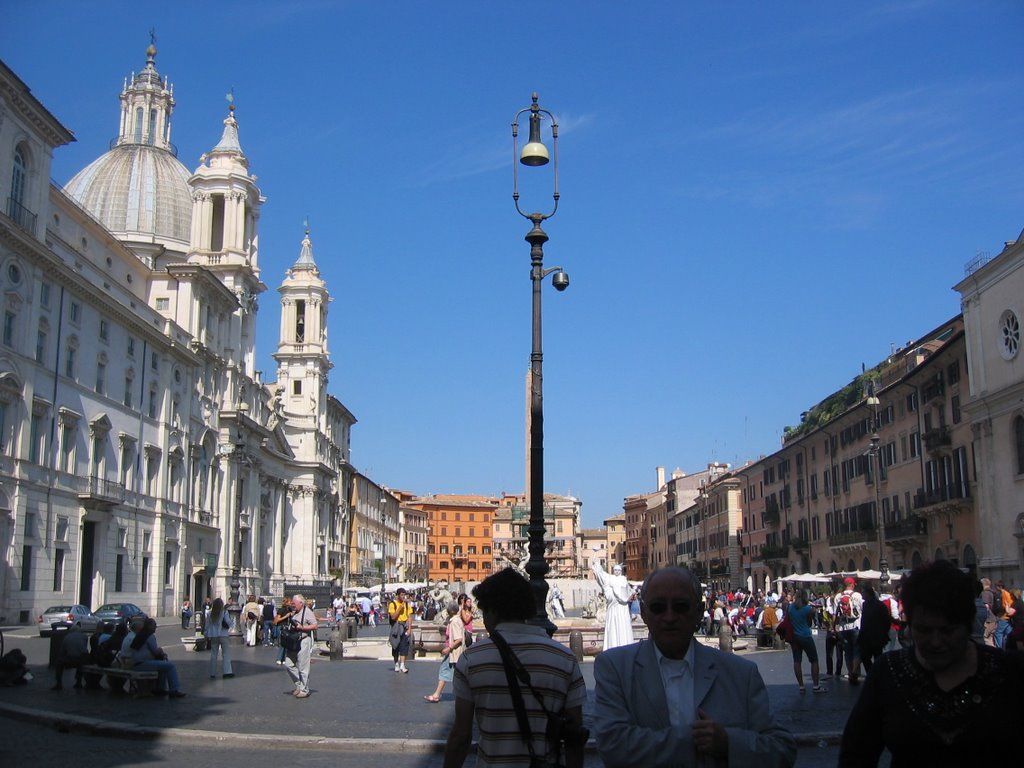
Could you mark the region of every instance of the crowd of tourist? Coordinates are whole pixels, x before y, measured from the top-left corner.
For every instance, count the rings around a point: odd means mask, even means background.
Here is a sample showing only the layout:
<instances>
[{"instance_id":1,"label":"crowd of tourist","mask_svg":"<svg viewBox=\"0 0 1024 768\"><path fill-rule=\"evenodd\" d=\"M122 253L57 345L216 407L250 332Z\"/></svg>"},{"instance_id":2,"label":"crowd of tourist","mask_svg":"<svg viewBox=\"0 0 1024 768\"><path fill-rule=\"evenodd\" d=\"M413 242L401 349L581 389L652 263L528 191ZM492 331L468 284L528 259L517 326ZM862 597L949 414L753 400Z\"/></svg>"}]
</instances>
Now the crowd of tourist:
<instances>
[{"instance_id":1,"label":"crowd of tourist","mask_svg":"<svg viewBox=\"0 0 1024 768\"><path fill-rule=\"evenodd\" d=\"M650 575L634 596L650 639L609 649L597 656L594 722L598 749L606 766L661 763L657 755L685 753L733 762L735 758L771 765L792 765L795 742L773 718L757 667L727 651L691 641L693 636L755 635L777 648L789 645L798 692L828 693L827 680L843 680L861 688L842 735L840 766L876 765L886 750L893 766L964 763L985 746L992 723L1024 719L1024 604L1020 593L988 579L975 580L946 560L924 564L892 583L845 578L833 588L804 589L802 584L785 584L781 592L708 591L686 568L664 568ZM580 703L586 698L578 666L566 649L524 621L534 616L533 593L521 575L511 570L496 573L473 590L489 636L474 644L474 601L464 593L440 606L439 594L401 589L383 596L334 597L322 613L332 621L352 617L366 626L388 621L395 673L406 673L414 622L427 621L444 628L436 688L422 699L437 704L449 684L455 690L456 716L445 757L446 767L463 764L474 720L481 733L480 754L506 759L514 753L525 760L562 759L566 765L581 765L581 743L566 737L551 745L545 730L556 715L567 732L582 732ZM62 690L66 669L75 670L75 687L96 683L82 677L85 664L157 671L157 692L182 697L176 668L156 642L156 621L139 617L126 626L103 627L90 638L74 628L67 633L56 664L54 690ZM286 666L297 699L308 698L313 636L319 622L314 605L297 593L281 602L252 596L236 611L246 645L279 645L278 663ZM235 630L219 597L188 612L211 644L210 676L234 677L227 635ZM718 670L711 690L703 689L704 668ZM637 694L661 687L665 698ZM804 655L809 663L810 686L805 685ZM819 661L819 645L824 646L824 670Z\"/></svg>"}]
</instances>

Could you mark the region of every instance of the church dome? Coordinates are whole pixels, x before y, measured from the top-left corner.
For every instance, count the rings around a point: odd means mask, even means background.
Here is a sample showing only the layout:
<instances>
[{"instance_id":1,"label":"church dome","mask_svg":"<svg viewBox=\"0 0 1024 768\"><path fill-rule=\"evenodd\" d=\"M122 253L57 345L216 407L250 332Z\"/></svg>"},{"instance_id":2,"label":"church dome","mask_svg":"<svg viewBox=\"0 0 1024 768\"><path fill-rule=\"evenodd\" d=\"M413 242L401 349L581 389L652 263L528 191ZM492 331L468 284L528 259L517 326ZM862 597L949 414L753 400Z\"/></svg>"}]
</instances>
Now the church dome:
<instances>
[{"instance_id":1,"label":"church dome","mask_svg":"<svg viewBox=\"0 0 1024 768\"><path fill-rule=\"evenodd\" d=\"M188 181L192 173L169 151L159 147L140 144L123 144L110 150L74 176L66 185L65 191L89 211L108 229L116 233L141 233L187 242L190 238L192 208L191 191Z\"/></svg>"},{"instance_id":2,"label":"church dome","mask_svg":"<svg viewBox=\"0 0 1024 768\"><path fill-rule=\"evenodd\" d=\"M192 201L189 180L192 174L177 160L175 147L171 142L171 116L175 104L172 85L156 71L156 47L152 44L146 50L147 62L142 70L126 79L120 97L121 109L119 134L111 143L111 149L74 176L65 187L65 191L114 233L139 234L189 243L191 234Z\"/></svg>"}]
</instances>

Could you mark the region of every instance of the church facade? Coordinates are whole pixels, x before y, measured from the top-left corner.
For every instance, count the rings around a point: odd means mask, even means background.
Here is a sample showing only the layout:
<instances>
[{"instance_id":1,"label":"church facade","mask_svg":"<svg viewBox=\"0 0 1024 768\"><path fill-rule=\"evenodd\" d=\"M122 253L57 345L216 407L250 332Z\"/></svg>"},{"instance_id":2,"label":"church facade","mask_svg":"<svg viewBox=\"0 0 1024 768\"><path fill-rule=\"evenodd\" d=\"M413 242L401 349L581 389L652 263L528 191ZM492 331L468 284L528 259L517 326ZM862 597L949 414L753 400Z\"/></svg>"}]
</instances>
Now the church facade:
<instances>
[{"instance_id":1,"label":"church facade","mask_svg":"<svg viewBox=\"0 0 1024 768\"><path fill-rule=\"evenodd\" d=\"M266 287L260 269L259 226L263 197L249 169L233 107L210 137L221 136L192 171L179 162L171 136L174 89L156 69L156 47L150 46L143 69L124 82L116 137L109 150L60 187L49 182L52 152L74 138L6 65L0 64L0 284L4 306L0 363L0 617L26 624L50 604L132 602L151 615L173 614L184 598L284 593L286 587L336 584L347 579L358 534L352 527L355 471L349 463L354 415L327 391L331 367L326 324L331 298L317 267L308 230L297 246L298 256L278 287L281 314L274 381L265 381L256 367L255 318Z\"/></svg>"}]
</instances>

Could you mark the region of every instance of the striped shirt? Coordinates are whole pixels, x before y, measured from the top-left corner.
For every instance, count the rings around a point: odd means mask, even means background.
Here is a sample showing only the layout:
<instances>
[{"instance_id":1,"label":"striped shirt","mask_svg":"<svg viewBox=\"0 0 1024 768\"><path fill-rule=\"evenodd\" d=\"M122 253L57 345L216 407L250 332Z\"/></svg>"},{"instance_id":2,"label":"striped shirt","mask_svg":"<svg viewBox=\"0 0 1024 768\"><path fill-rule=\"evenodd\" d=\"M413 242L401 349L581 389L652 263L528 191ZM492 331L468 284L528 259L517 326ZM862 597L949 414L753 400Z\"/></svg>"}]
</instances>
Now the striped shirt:
<instances>
[{"instance_id":1,"label":"striped shirt","mask_svg":"<svg viewBox=\"0 0 1024 768\"><path fill-rule=\"evenodd\" d=\"M479 731L477 766L503 766L508 768L530 765L529 751L520 731L503 663L497 647L488 638L479 640L466 649L455 669L454 690L456 698L471 700L474 704L476 721ZM496 629L504 637L523 666L528 670L533 687L543 698L545 707L554 714L568 708L582 707L586 699L586 689L580 668L573 654L563 645L549 638L543 628L519 623L501 623ZM520 685L533 739L533 749L540 759L549 752L545 742L546 716L528 686Z\"/></svg>"}]
</instances>

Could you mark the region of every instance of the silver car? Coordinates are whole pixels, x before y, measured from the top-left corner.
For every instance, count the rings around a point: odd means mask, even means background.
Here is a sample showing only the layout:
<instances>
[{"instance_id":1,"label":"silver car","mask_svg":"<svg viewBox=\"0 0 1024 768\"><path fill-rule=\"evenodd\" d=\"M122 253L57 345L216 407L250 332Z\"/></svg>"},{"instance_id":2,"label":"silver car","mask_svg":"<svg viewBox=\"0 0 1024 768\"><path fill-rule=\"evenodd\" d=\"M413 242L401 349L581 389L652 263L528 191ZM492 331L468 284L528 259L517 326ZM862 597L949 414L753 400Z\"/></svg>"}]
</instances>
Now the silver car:
<instances>
[{"instance_id":1,"label":"silver car","mask_svg":"<svg viewBox=\"0 0 1024 768\"><path fill-rule=\"evenodd\" d=\"M76 604L49 607L38 617L37 621L40 637L48 637L52 632L54 627L58 626L68 628L76 626L87 632L93 632L101 620L84 605Z\"/></svg>"}]
</instances>

